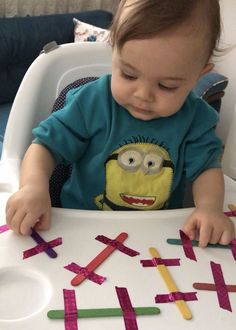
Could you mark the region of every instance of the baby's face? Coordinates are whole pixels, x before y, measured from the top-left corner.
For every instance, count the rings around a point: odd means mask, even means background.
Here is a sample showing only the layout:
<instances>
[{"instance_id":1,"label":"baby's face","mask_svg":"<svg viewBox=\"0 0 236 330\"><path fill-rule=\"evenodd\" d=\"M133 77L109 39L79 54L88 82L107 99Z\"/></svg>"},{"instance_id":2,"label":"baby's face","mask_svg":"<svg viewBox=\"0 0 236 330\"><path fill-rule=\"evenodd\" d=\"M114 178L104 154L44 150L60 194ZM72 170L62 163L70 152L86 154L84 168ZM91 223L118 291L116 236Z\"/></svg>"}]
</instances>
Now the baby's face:
<instances>
[{"instance_id":1,"label":"baby's face","mask_svg":"<svg viewBox=\"0 0 236 330\"><path fill-rule=\"evenodd\" d=\"M204 47L205 43L200 36L195 38L187 31L182 31L183 27L176 33L165 32L150 39L140 40L133 40L126 42L120 51L114 47L113 51L112 66L112 93L115 100L121 105L126 108L133 117L143 120L149 120L161 117L167 117L173 115L180 109L189 93L193 88L202 74L212 68L211 64L205 65Z\"/></svg>"}]
</instances>

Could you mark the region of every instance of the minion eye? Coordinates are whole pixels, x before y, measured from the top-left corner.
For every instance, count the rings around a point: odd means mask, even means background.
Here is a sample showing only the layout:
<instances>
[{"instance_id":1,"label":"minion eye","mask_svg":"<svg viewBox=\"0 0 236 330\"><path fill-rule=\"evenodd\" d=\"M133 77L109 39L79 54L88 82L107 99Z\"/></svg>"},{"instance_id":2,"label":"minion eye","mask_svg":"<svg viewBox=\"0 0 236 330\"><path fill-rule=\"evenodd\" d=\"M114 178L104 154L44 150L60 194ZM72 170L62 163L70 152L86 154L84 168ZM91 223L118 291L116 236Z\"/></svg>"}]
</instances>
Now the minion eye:
<instances>
[{"instance_id":1,"label":"minion eye","mask_svg":"<svg viewBox=\"0 0 236 330\"><path fill-rule=\"evenodd\" d=\"M121 151L118 157L118 162L121 167L126 170L131 171L135 171L139 168L142 163L143 159L143 155L139 150L131 149L127 149L122 152Z\"/></svg>"},{"instance_id":2,"label":"minion eye","mask_svg":"<svg viewBox=\"0 0 236 330\"><path fill-rule=\"evenodd\" d=\"M147 154L146 155L143 162L143 168L144 172L151 174L154 174L160 172L162 168L163 163L163 159L159 154L152 152L151 152Z\"/></svg>"}]
</instances>

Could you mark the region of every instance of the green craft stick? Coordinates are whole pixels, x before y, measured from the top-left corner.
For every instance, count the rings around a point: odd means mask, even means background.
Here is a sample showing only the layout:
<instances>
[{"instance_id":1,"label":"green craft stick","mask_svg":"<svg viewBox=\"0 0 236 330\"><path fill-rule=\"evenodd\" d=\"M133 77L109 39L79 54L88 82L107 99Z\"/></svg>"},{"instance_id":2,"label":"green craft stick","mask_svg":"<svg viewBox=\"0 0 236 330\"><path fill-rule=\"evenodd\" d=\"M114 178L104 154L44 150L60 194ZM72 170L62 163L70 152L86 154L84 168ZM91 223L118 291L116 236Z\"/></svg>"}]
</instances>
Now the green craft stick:
<instances>
[{"instance_id":1,"label":"green craft stick","mask_svg":"<svg viewBox=\"0 0 236 330\"><path fill-rule=\"evenodd\" d=\"M105 308L103 309L81 309L77 310L77 318L89 318L104 317L108 317L123 316L123 314L122 309L118 308ZM134 308L135 313L137 316L140 315L155 315L160 313L160 309L156 307L136 307L138 308ZM47 314L48 318L53 319L64 319L64 310L49 310Z\"/></svg>"},{"instance_id":2,"label":"green craft stick","mask_svg":"<svg viewBox=\"0 0 236 330\"><path fill-rule=\"evenodd\" d=\"M209 243L208 242L207 247L213 248L217 248L230 249L231 247L231 245L214 244ZM167 239L167 243L174 245L182 245L182 241L179 239ZM191 240L192 246L198 246L199 242L195 240Z\"/></svg>"}]
</instances>

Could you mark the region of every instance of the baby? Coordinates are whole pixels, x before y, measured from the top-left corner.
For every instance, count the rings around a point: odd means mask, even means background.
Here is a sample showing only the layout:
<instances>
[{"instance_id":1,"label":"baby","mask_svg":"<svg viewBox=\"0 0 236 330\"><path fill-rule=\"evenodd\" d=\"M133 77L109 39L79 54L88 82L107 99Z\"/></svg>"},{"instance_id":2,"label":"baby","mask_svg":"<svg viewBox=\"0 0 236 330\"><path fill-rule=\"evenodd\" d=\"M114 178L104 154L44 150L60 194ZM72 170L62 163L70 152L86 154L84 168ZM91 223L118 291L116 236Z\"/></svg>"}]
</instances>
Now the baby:
<instances>
[{"instance_id":1,"label":"baby","mask_svg":"<svg viewBox=\"0 0 236 330\"><path fill-rule=\"evenodd\" d=\"M193 195L195 208L184 224L183 231L192 239L199 238L199 245L203 247L210 243L228 244L235 236L234 225L223 213L224 181L220 163L222 148L221 143L214 130L219 117L212 108L191 91L201 76L213 68L210 58L217 47L220 34L220 9L218 0L124 0L120 4L111 28L110 40L112 48L112 73L76 89L68 93L65 107L54 113L33 130L35 139L27 151L22 163L19 191L12 195L8 201L6 208L7 223L14 231L25 235L30 233L32 227L39 229L48 229L50 225L51 203L49 192L49 180L55 165L59 163L72 164L72 173L61 190L61 203L64 208L115 210L154 210L170 208L178 208L182 206L184 181L188 180L193 183Z\"/></svg>"}]
</instances>

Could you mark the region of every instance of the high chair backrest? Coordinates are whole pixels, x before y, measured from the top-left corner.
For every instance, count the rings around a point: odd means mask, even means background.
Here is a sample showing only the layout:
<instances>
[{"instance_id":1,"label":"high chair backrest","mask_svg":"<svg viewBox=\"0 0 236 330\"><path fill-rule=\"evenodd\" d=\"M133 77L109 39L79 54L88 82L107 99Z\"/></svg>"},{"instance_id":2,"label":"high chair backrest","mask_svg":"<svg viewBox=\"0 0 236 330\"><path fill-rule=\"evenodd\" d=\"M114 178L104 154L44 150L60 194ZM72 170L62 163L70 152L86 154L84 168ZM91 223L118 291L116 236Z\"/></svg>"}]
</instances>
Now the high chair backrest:
<instances>
[{"instance_id":1,"label":"high chair backrest","mask_svg":"<svg viewBox=\"0 0 236 330\"><path fill-rule=\"evenodd\" d=\"M65 44L57 47L50 51L44 51L33 63L27 72L21 84L14 101L9 118L6 130L2 154L2 161L12 159L20 161L32 140L32 128L51 113L55 100L63 88L75 80L80 78L94 76L98 77L111 71L111 50L109 45L105 43L86 42L88 43L77 43Z\"/></svg>"}]
</instances>

